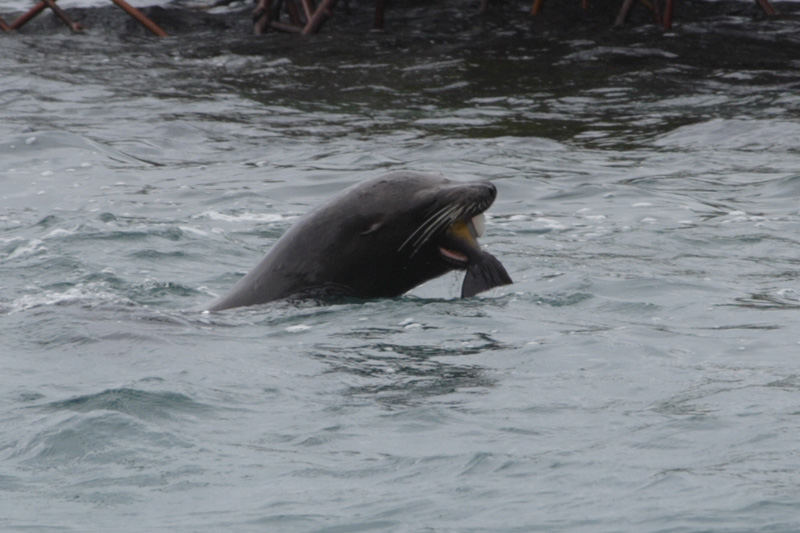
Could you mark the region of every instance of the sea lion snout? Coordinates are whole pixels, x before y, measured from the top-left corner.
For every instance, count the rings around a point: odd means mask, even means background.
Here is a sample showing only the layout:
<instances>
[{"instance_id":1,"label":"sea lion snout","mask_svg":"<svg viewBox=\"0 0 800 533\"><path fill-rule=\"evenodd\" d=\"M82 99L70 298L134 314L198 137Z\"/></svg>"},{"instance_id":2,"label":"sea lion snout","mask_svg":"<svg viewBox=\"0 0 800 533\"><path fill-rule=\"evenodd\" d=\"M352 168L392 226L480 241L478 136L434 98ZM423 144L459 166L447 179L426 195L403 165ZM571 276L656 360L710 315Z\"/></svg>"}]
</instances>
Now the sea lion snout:
<instances>
[{"instance_id":1,"label":"sea lion snout","mask_svg":"<svg viewBox=\"0 0 800 533\"><path fill-rule=\"evenodd\" d=\"M497 194L497 190L495 185L493 183L489 182L481 182L481 183L488 191L488 192L491 196L492 200L496 199Z\"/></svg>"}]
</instances>

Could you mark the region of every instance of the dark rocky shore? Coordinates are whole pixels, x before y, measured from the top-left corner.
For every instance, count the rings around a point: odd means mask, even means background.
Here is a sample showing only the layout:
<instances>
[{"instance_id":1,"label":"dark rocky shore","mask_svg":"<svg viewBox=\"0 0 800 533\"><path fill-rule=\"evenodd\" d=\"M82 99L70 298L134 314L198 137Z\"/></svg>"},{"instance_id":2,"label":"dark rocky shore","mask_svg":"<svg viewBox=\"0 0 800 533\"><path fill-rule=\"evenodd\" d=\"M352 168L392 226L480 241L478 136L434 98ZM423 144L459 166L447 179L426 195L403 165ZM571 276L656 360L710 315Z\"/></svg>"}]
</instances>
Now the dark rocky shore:
<instances>
[{"instance_id":1,"label":"dark rocky shore","mask_svg":"<svg viewBox=\"0 0 800 533\"><path fill-rule=\"evenodd\" d=\"M391 34L423 34L443 38L453 37L478 31L490 31L523 38L530 35L618 35L633 32L663 34L664 30L654 22L652 13L641 4L633 6L622 29L614 25L621 4L619 0L591 0L583 10L579 1L545 1L541 13L532 17L528 0L492 0L486 13L479 13L479 0L399 0L387 4L384 32ZM800 32L789 31L788 26L800 27L800 2L774 2L778 16L767 16L756 2L684 0L676 6L672 31L681 34L689 27L694 31L702 28L723 33L731 32L738 38L749 39L756 32L759 39L776 41L787 39L796 43ZM252 3L235 2L223 9L192 2L174 2L167 5L142 8L142 12L165 30L170 36L199 32L211 32L246 36L252 33ZM66 10L70 17L89 31L101 31L124 35L148 35L147 30L110 3L96 8L70 8ZM375 2L364 0L352 0L338 5L322 30L323 34L344 35L364 35L372 30ZM17 31L27 34L69 31L59 19L47 10ZM22 13L0 13L6 22L11 22ZM744 25L749 29L740 33L736 28Z\"/></svg>"}]
</instances>

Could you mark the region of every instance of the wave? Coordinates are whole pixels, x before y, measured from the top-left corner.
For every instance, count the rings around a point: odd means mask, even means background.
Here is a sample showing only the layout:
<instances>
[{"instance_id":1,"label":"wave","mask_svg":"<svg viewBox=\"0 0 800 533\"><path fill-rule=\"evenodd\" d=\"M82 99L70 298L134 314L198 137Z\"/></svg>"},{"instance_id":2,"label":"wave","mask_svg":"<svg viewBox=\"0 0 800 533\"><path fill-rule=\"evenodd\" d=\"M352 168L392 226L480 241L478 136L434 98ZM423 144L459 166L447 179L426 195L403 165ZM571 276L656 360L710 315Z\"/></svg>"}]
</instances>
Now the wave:
<instances>
[{"instance_id":1,"label":"wave","mask_svg":"<svg viewBox=\"0 0 800 533\"><path fill-rule=\"evenodd\" d=\"M208 211L196 216L206 218L217 221L230 222L250 222L271 223L287 221L297 217L284 215L279 213L261 213L245 212L238 214L226 214L215 211Z\"/></svg>"},{"instance_id":2,"label":"wave","mask_svg":"<svg viewBox=\"0 0 800 533\"><path fill-rule=\"evenodd\" d=\"M83 463L112 466L116 469L120 463L145 465L162 463L170 450L192 447L191 443L174 429L168 429L175 417L195 415L206 412L209 408L180 393L165 391L158 392L129 388L118 388L74 397L29 408L38 409L44 413L30 433L15 436L13 442L6 442L7 458L41 468L69 469L71 465ZM134 450L129 445L136 443Z\"/></svg>"},{"instance_id":3,"label":"wave","mask_svg":"<svg viewBox=\"0 0 800 533\"><path fill-rule=\"evenodd\" d=\"M51 402L41 406L44 410L59 411L71 411L87 413L97 411L113 411L125 414L142 420L163 419L172 418L175 413L199 412L207 410L208 406L195 401L190 397L181 393L166 391L150 391L124 387L108 389L95 393L76 396L63 400Z\"/></svg>"},{"instance_id":4,"label":"wave","mask_svg":"<svg viewBox=\"0 0 800 533\"><path fill-rule=\"evenodd\" d=\"M800 123L783 120L731 119L715 118L703 122L679 127L657 138L653 144L658 147L686 151L706 151L711 149L745 151L788 151L796 148L796 141L800 136Z\"/></svg>"},{"instance_id":5,"label":"wave","mask_svg":"<svg viewBox=\"0 0 800 533\"><path fill-rule=\"evenodd\" d=\"M76 304L81 304L92 307L103 304L113 303L124 305L132 305L133 301L115 292L110 291L104 283L96 282L91 282L70 287L65 290L45 290L34 293L23 295L6 304L5 312L10 314L40 307Z\"/></svg>"}]
</instances>

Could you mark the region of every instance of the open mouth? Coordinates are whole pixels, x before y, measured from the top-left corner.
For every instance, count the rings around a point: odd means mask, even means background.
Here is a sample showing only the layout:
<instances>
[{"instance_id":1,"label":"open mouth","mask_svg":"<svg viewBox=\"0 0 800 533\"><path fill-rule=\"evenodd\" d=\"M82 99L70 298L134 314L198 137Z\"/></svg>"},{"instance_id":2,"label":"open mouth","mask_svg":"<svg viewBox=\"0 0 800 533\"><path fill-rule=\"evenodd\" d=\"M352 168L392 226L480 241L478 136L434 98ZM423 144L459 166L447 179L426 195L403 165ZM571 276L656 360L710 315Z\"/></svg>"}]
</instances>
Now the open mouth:
<instances>
[{"instance_id":1,"label":"open mouth","mask_svg":"<svg viewBox=\"0 0 800 533\"><path fill-rule=\"evenodd\" d=\"M490 182L472 182L462 185L452 185L443 197L436 200L433 206L424 214L425 218L399 247L399 251L407 250L405 255L412 257L424 247L435 252L439 258L454 268L466 269L481 256L482 252L477 240L484 232L484 217L483 212L491 206L496 196L496 188Z\"/></svg>"},{"instance_id":2,"label":"open mouth","mask_svg":"<svg viewBox=\"0 0 800 533\"><path fill-rule=\"evenodd\" d=\"M485 217L482 213L467 220L457 220L449 225L446 229L438 244L438 250L443 260L453 267L466 271L461 292L461 297L470 297L491 288L512 283L511 279L501 262L491 254L481 249L476 238L483 234Z\"/></svg>"},{"instance_id":3,"label":"open mouth","mask_svg":"<svg viewBox=\"0 0 800 533\"><path fill-rule=\"evenodd\" d=\"M440 271L445 264L451 269L466 270L461 292L461 297L470 297L495 287L512 283L511 279L501 262L488 252L481 250L477 238L483 235L485 219L483 212L491 206L496 196L496 188L488 182L475 182L467 186L451 189L458 194L454 201L439 203L437 207L427 212L426 217L400 246L397 250L412 258L423 247L439 256L444 265L433 265Z\"/></svg>"},{"instance_id":4,"label":"open mouth","mask_svg":"<svg viewBox=\"0 0 800 533\"><path fill-rule=\"evenodd\" d=\"M457 220L448 227L440 243L438 248L441 255L446 261L458 268L466 268L470 261L470 258L480 253L480 249L477 238L484 234L485 226L485 217L483 213L481 213L467 220Z\"/></svg>"}]
</instances>

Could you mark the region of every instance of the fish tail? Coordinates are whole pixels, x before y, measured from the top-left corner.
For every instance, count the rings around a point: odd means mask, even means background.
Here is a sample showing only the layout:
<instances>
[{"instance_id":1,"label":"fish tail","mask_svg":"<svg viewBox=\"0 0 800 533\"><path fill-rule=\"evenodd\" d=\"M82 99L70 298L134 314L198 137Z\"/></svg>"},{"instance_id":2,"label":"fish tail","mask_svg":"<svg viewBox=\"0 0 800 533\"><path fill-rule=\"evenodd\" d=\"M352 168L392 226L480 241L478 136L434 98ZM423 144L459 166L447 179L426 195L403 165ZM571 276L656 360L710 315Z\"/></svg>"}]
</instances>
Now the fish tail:
<instances>
[{"instance_id":1,"label":"fish tail","mask_svg":"<svg viewBox=\"0 0 800 533\"><path fill-rule=\"evenodd\" d=\"M489 253L482 251L478 257L474 260L470 260L462 287L461 298L470 297L483 291L499 286L513 283L513 282L506 270L499 260Z\"/></svg>"}]
</instances>

